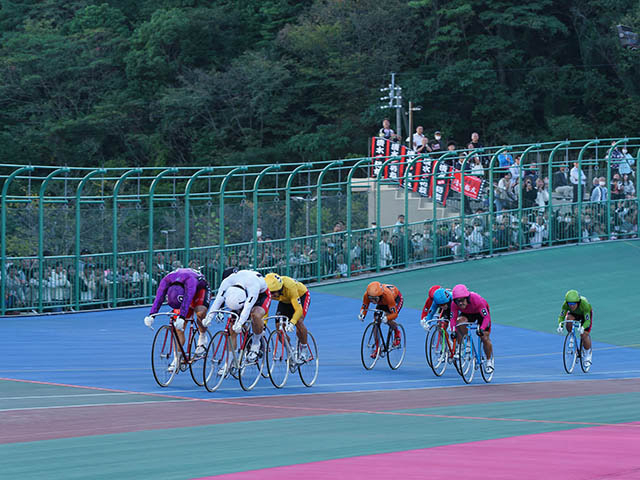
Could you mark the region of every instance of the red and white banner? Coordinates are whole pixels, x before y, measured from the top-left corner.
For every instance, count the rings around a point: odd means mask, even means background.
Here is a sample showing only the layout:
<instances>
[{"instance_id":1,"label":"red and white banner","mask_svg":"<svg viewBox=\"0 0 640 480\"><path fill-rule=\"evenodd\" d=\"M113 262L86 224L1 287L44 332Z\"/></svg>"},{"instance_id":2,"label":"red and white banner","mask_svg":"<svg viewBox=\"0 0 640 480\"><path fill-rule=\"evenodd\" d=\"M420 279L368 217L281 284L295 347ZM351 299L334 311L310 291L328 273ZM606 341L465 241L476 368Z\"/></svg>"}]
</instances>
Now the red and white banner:
<instances>
[{"instance_id":1,"label":"red and white banner","mask_svg":"<svg viewBox=\"0 0 640 480\"><path fill-rule=\"evenodd\" d=\"M484 179L475 176L465 175L464 180L464 194L469 197L476 200L480 198L483 190ZM460 171L453 171L453 178L451 184L451 189L459 193L461 192L462 175Z\"/></svg>"}]
</instances>

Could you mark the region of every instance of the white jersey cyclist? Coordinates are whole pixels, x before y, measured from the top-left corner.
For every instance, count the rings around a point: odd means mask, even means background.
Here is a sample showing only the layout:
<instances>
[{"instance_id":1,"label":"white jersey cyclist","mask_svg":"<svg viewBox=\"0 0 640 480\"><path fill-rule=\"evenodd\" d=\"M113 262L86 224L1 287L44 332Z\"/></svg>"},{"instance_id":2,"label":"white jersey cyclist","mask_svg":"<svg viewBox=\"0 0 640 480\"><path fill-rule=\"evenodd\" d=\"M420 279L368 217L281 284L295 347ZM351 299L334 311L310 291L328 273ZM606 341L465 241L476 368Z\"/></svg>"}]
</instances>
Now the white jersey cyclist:
<instances>
[{"instance_id":1,"label":"white jersey cyclist","mask_svg":"<svg viewBox=\"0 0 640 480\"><path fill-rule=\"evenodd\" d=\"M238 328L248 320L252 310L256 306L262 307L268 313L271 296L264 278L259 272L248 270L241 270L226 277L221 283L214 302L210 308L209 312L222 309L223 304L227 309L240 314L237 322Z\"/></svg>"}]
</instances>

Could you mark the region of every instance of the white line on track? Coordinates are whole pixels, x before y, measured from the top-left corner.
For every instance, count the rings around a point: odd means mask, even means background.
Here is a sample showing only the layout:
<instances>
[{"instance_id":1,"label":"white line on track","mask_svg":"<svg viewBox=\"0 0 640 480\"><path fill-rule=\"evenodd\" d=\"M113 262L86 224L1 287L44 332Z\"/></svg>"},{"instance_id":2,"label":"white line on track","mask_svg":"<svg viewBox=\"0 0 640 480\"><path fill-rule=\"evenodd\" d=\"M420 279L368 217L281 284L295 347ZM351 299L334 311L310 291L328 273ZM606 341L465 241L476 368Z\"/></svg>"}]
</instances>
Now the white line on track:
<instances>
[{"instance_id":1,"label":"white line on track","mask_svg":"<svg viewBox=\"0 0 640 480\"><path fill-rule=\"evenodd\" d=\"M114 403L86 404L67 405L51 406L29 407L18 408L0 409L0 413L5 412L32 410L42 410L59 409L70 408L93 407L101 407L118 406L147 404L170 403L178 403L199 401L197 399L175 399L177 400L151 401L130 402Z\"/></svg>"},{"instance_id":2,"label":"white line on track","mask_svg":"<svg viewBox=\"0 0 640 480\"><path fill-rule=\"evenodd\" d=\"M103 393L88 393L84 394L80 393L76 394L60 395L41 395L31 396L9 397L0 397L0 402L7 400L17 400L38 399L61 398L89 397L116 396L136 395L138 392L128 393L121 393L105 392Z\"/></svg>"}]
</instances>

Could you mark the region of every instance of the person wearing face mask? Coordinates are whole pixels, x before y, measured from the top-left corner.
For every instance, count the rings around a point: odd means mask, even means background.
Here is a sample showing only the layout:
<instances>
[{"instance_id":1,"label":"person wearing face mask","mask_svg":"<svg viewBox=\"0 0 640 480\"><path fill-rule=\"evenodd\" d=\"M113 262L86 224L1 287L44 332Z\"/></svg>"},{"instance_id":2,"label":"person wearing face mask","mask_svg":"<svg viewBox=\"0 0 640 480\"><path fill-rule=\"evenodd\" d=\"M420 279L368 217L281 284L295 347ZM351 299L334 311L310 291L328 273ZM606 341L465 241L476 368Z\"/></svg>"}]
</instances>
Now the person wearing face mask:
<instances>
[{"instance_id":1,"label":"person wearing face mask","mask_svg":"<svg viewBox=\"0 0 640 480\"><path fill-rule=\"evenodd\" d=\"M634 157L629 153L625 146L622 150L623 158L619 161L618 173L623 177L626 175L632 176L632 166L634 165L635 161Z\"/></svg>"},{"instance_id":2,"label":"person wearing face mask","mask_svg":"<svg viewBox=\"0 0 640 480\"><path fill-rule=\"evenodd\" d=\"M603 177L599 177L598 181L598 185L592 191L590 200L591 202L602 203L606 202L608 194L608 190L606 187L606 179Z\"/></svg>"},{"instance_id":3,"label":"person wearing face mask","mask_svg":"<svg viewBox=\"0 0 640 480\"><path fill-rule=\"evenodd\" d=\"M436 152L444 150L444 144L443 146L444 141L442 140L442 136L440 131L435 131L434 135L434 139L429 142L429 146L432 152Z\"/></svg>"}]
</instances>

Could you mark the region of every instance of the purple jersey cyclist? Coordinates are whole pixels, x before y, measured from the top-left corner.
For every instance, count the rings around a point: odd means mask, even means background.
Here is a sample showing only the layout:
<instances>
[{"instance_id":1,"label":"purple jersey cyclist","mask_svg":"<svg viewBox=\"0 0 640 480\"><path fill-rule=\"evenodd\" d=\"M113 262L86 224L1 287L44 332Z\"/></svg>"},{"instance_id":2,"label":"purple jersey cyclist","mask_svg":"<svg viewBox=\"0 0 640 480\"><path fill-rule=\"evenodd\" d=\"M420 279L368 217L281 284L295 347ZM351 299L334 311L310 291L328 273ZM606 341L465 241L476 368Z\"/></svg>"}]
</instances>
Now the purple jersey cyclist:
<instances>
[{"instance_id":1,"label":"purple jersey cyclist","mask_svg":"<svg viewBox=\"0 0 640 480\"><path fill-rule=\"evenodd\" d=\"M469 292L465 285L460 284L453 287L452 294L453 299L450 324L452 329L462 338L467 332L467 326L457 326L458 323L477 322L479 326L478 333L481 336L485 353L487 358L487 368L494 369L493 347L490 339L491 325L491 321L489 305L486 300L475 292Z\"/></svg>"},{"instance_id":2,"label":"purple jersey cyclist","mask_svg":"<svg viewBox=\"0 0 640 480\"><path fill-rule=\"evenodd\" d=\"M208 309L210 300L210 291L208 283L202 273L196 270L188 268L179 268L166 275L161 281L157 290L155 299L148 315L144 320L145 325L152 327L154 319L153 314L157 313L166 298L169 305L177 315L174 325L176 329L179 340L183 346L185 342L184 329L184 323L195 311L196 316L195 320L200 334L198 340L195 355L202 355L207 347L207 328L201 325ZM171 368L176 368L175 361Z\"/></svg>"}]
</instances>

